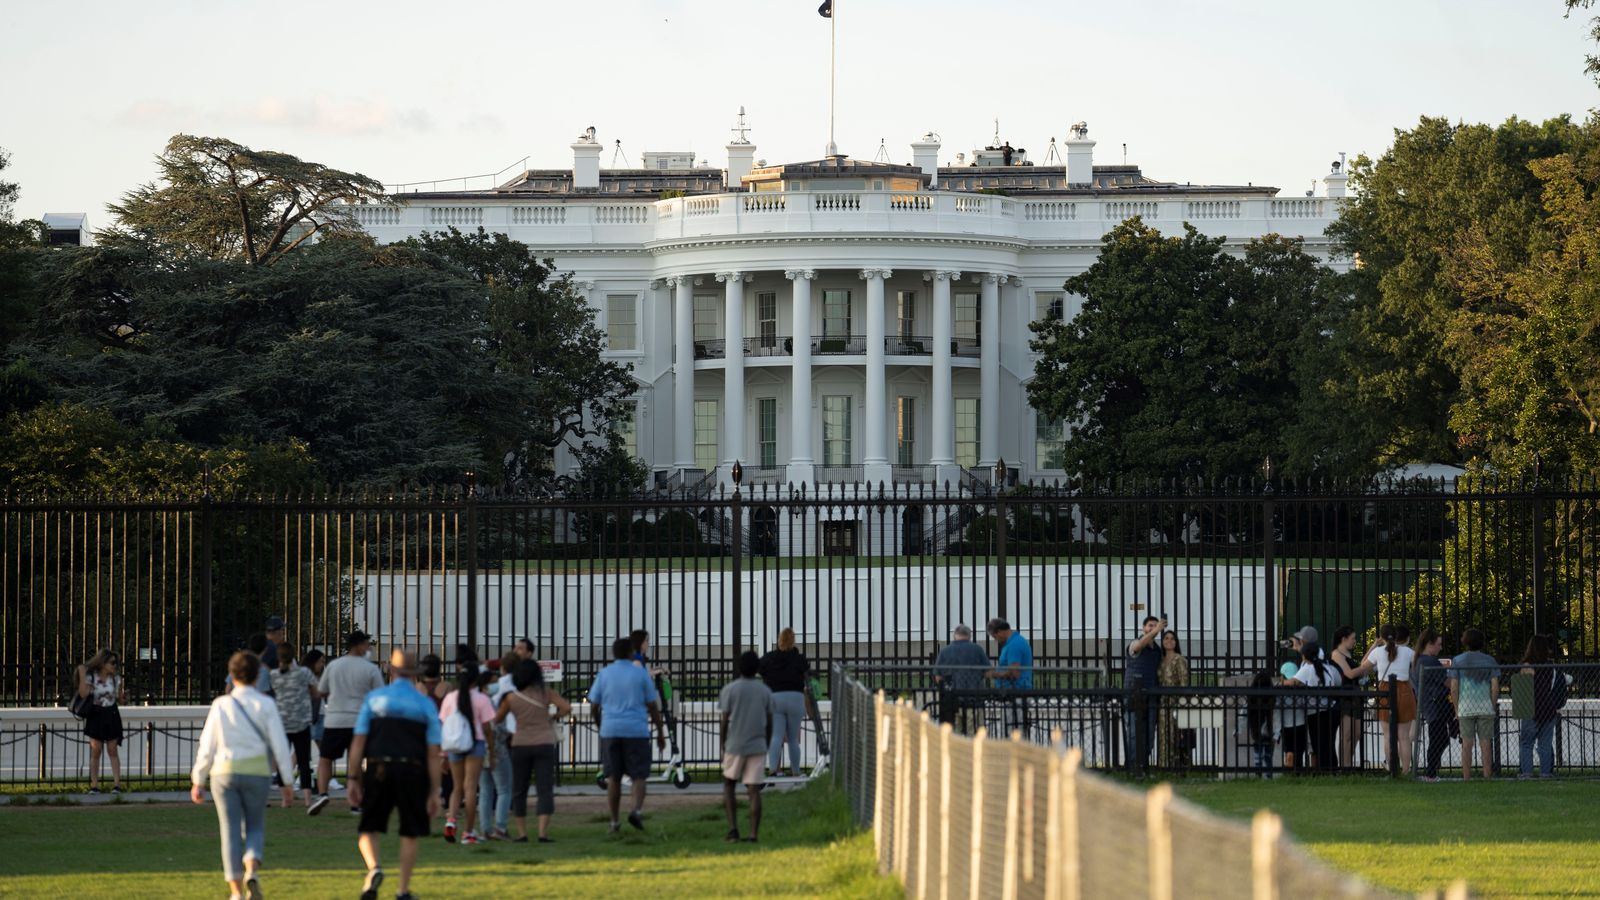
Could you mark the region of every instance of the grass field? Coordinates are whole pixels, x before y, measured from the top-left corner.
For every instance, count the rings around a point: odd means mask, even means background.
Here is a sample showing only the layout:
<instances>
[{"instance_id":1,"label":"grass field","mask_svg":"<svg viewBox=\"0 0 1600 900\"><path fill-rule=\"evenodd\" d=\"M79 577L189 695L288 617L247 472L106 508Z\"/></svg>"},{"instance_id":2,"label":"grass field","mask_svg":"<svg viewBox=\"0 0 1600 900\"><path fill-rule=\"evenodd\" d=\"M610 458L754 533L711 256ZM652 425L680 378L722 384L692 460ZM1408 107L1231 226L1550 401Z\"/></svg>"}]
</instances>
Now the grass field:
<instances>
[{"instance_id":1,"label":"grass field","mask_svg":"<svg viewBox=\"0 0 1600 900\"><path fill-rule=\"evenodd\" d=\"M1488 898L1600 897L1600 782L1570 780L1418 783L1362 779L1275 780L1270 781L1186 782L1175 786L1182 797L1220 813L1246 818L1261 807L1278 812L1293 837L1315 855L1384 887L1410 892L1439 887L1464 877L1476 896Z\"/></svg>"},{"instance_id":2,"label":"grass field","mask_svg":"<svg viewBox=\"0 0 1600 900\"><path fill-rule=\"evenodd\" d=\"M852 829L843 797L820 783L792 793L768 795L760 845L727 845L720 798L681 795L654 798L654 813L647 804L647 831L610 836L596 798L560 798L552 828L555 845L495 843L473 847L445 844L438 836L425 842L412 888L423 898L640 896L660 900L675 898L770 896L864 898L899 896L894 882L876 877L871 836ZM91 806L0 805L0 896L176 898L227 896L221 873L216 820L213 806L131 803ZM355 896L364 870L355 847L355 819L337 801L323 816L309 819L301 808L269 810L264 892L270 897ZM396 839L391 837L383 847L390 875L382 897L393 897Z\"/></svg>"}]
</instances>

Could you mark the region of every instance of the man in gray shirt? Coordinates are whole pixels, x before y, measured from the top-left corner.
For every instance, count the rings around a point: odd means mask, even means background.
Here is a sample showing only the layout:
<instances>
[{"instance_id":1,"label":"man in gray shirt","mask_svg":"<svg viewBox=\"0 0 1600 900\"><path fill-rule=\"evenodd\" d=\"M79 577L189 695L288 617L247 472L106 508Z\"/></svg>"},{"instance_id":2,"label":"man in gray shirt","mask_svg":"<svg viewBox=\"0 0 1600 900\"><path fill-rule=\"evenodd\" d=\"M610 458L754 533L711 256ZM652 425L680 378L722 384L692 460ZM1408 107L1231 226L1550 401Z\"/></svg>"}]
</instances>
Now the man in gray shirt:
<instances>
[{"instance_id":1,"label":"man in gray shirt","mask_svg":"<svg viewBox=\"0 0 1600 900\"><path fill-rule=\"evenodd\" d=\"M991 664L987 653L982 646L973 640L973 633L969 626L959 623L953 630L951 643L941 650L934 664L934 680L940 690L939 722L953 724L958 733L968 734L975 731L974 722L977 718L972 707L982 701L969 697L955 697L950 691L977 691L983 688L983 676Z\"/></svg>"},{"instance_id":2,"label":"man in gray shirt","mask_svg":"<svg viewBox=\"0 0 1600 900\"><path fill-rule=\"evenodd\" d=\"M765 759L772 732L774 703L771 690L757 678L761 658L753 651L745 651L738 660L739 678L724 687L719 696L723 757L724 799L729 829L726 838L728 842L738 842L736 785L742 782L746 787L750 805L750 836L744 841L757 842L761 815L761 789L763 784Z\"/></svg>"},{"instance_id":3,"label":"man in gray shirt","mask_svg":"<svg viewBox=\"0 0 1600 900\"><path fill-rule=\"evenodd\" d=\"M317 690L324 699L324 736L319 744L320 756L318 767L318 796L308 808L308 815L318 815L329 802L328 790L335 762L345 754L353 740L356 722L367 693L384 687L384 677L379 667L367 658L373 640L364 631L356 630L346 638L346 654L328 663L323 672Z\"/></svg>"}]
</instances>

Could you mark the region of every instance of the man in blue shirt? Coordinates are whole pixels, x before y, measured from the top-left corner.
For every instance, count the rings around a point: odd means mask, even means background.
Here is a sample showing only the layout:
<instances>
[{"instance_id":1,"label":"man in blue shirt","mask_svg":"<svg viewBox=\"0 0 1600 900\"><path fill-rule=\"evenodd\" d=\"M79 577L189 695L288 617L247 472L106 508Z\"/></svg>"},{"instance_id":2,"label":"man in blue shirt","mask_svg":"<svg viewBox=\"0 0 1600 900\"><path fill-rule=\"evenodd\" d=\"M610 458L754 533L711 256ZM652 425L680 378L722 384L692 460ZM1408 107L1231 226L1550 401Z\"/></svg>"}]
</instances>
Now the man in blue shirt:
<instances>
[{"instance_id":1,"label":"man in blue shirt","mask_svg":"<svg viewBox=\"0 0 1600 900\"><path fill-rule=\"evenodd\" d=\"M657 748L664 749L666 741L658 693L648 671L633 663L634 648L629 638L623 637L613 642L614 662L600 671L589 689L588 700L600 737L602 762L608 781L608 797L612 833L618 832L622 781L624 775L632 780L632 807L627 820L635 829L644 830L641 815L651 765L650 738L652 722L659 730L656 739Z\"/></svg>"},{"instance_id":2,"label":"man in blue shirt","mask_svg":"<svg viewBox=\"0 0 1600 900\"><path fill-rule=\"evenodd\" d=\"M350 749L351 766L362 766L359 776L352 774L348 790L351 802L361 808L358 847L368 869L361 896L365 900L376 900L384 875L380 865L380 835L386 832L391 812L399 812L400 870L397 900L412 900L409 885L418 850L418 838L428 836L431 819L438 815L441 777L440 751L441 730L436 708L414 681L417 663L414 652L397 649L390 656L391 684L367 693L358 713Z\"/></svg>"},{"instance_id":3,"label":"man in blue shirt","mask_svg":"<svg viewBox=\"0 0 1600 900\"><path fill-rule=\"evenodd\" d=\"M987 631L999 646L995 668L984 674L999 690L1031 690L1033 683L1032 679L1033 657L1031 646L1023 636L1013 630L1005 619L995 618L988 622ZM1004 727L1008 737L1011 732L1021 730L1026 739L1028 730L1025 700L1017 697L1005 705Z\"/></svg>"}]
</instances>

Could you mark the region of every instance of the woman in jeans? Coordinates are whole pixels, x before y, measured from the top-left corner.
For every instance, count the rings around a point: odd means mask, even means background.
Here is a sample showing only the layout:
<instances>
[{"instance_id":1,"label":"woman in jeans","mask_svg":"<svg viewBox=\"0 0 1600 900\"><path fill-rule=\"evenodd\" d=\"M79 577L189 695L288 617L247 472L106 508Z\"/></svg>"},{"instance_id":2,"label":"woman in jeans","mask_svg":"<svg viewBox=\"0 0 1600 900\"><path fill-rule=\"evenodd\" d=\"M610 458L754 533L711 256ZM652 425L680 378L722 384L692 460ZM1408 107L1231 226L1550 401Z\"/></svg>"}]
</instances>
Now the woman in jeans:
<instances>
[{"instance_id":1,"label":"woman in jeans","mask_svg":"<svg viewBox=\"0 0 1600 900\"><path fill-rule=\"evenodd\" d=\"M1536 635L1529 640L1522 662L1525 666L1519 672L1533 678L1533 718L1520 720L1520 778L1530 778L1534 776L1535 750L1538 750L1539 776L1545 778L1552 777L1554 765L1553 735L1560 718L1555 680L1566 676L1550 666L1549 638Z\"/></svg>"},{"instance_id":2,"label":"woman in jeans","mask_svg":"<svg viewBox=\"0 0 1600 900\"><path fill-rule=\"evenodd\" d=\"M280 789L285 808L291 804L293 797L289 746L276 703L255 688L262 667L258 657L247 651L238 651L227 663L233 690L212 702L199 742L191 776L191 798L196 805L205 802L204 787L209 780L218 815L224 876L234 899L262 897L258 876L264 858L266 810L271 777L275 768L282 781Z\"/></svg>"},{"instance_id":3,"label":"woman in jeans","mask_svg":"<svg viewBox=\"0 0 1600 900\"><path fill-rule=\"evenodd\" d=\"M85 715L83 732L89 743L90 752L89 775L89 793L98 794L102 755L109 757L113 781L112 792L119 794L123 791L120 782L121 766L119 748L124 733L119 704L125 697L125 685L119 673L120 655L108 649L103 649L77 670L78 696L92 698Z\"/></svg>"},{"instance_id":4,"label":"woman in jeans","mask_svg":"<svg viewBox=\"0 0 1600 900\"><path fill-rule=\"evenodd\" d=\"M311 806L313 795L311 748L313 717L313 690L317 680L309 669L296 664L297 651L293 644L284 642L277 645L279 667L272 679L274 697L283 726L293 751L300 778L300 785L307 808Z\"/></svg>"},{"instance_id":5,"label":"woman in jeans","mask_svg":"<svg viewBox=\"0 0 1600 900\"><path fill-rule=\"evenodd\" d=\"M806 716L805 694L808 663L803 653L797 648L793 628L786 627L781 632L776 646L760 660L759 673L773 696L772 738L768 754L768 771L774 774L778 773L784 745L788 744L790 766L787 775L799 775L801 728Z\"/></svg>"},{"instance_id":6,"label":"woman in jeans","mask_svg":"<svg viewBox=\"0 0 1600 900\"><path fill-rule=\"evenodd\" d=\"M536 661L526 660L517 664L512 676L514 690L503 694L495 718L498 724L514 718L514 730L511 737L511 760L513 775L511 782L512 812L519 834L512 842L527 842L527 797L530 778L534 781L537 795L538 839L539 843L553 843L547 832L554 806L553 793L558 752L553 722L571 714L571 705L557 693L548 689L544 683L542 669Z\"/></svg>"}]
</instances>

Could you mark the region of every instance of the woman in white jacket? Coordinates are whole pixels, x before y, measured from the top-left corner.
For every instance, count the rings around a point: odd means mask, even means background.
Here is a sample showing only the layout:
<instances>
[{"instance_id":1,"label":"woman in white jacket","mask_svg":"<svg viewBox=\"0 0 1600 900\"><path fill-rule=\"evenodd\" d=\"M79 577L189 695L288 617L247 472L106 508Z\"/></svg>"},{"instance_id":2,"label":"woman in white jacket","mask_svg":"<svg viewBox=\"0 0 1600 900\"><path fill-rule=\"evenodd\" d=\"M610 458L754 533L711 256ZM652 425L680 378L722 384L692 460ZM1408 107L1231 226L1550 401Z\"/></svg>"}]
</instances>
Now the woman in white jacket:
<instances>
[{"instance_id":1,"label":"woman in white jacket","mask_svg":"<svg viewBox=\"0 0 1600 900\"><path fill-rule=\"evenodd\" d=\"M227 663L233 690L212 703L199 743L191 777L191 798L196 805L204 802L204 787L209 779L218 815L224 873L233 899L262 897L258 876L265 850L265 811L274 767L281 779L282 802L286 808L293 801L291 752L275 702L254 688L262 663L254 653L239 651Z\"/></svg>"}]
</instances>

